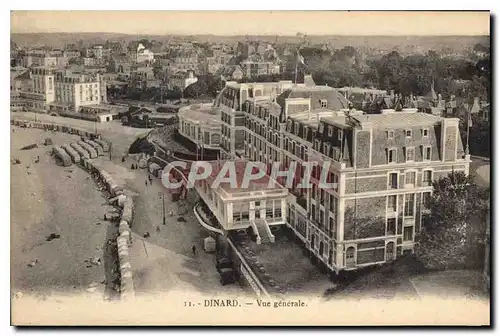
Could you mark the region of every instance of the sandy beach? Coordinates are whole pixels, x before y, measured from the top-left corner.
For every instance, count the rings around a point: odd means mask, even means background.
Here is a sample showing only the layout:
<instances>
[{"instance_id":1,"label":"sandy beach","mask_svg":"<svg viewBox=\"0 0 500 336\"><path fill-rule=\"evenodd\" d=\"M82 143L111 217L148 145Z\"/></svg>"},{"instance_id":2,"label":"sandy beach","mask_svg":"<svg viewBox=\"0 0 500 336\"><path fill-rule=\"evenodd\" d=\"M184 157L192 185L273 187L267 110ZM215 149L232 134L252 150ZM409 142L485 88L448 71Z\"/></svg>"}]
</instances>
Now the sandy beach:
<instances>
[{"instance_id":1,"label":"sandy beach","mask_svg":"<svg viewBox=\"0 0 500 336\"><path fill-rule=\"evenodd\" d=\"M21 164L11 166L11 285L13 293L20 292L25 295L78 294L95 295L104 293L105 263L103 256L106 241L112 230L103 219L103 215L110 207L105 204L106 200L87 173L74 165L67 167L58 166L50 154L51 146L43 146L43 140L49 136L57 146L68 142L78 140L77 136L34 129L13 128L15 132L11 134L11 158L21 159ZM101 258L101 265L90 265L86 260L94 257ZM37 142L39 147L29 150L21 150L19 148ZM60 238L49 241L45 238L51 234L59 234ZM90 283L99 284L92 290L88 290ZM37 163L33 163L38 155L41 160Z\"/></svg>"}]
</instances>

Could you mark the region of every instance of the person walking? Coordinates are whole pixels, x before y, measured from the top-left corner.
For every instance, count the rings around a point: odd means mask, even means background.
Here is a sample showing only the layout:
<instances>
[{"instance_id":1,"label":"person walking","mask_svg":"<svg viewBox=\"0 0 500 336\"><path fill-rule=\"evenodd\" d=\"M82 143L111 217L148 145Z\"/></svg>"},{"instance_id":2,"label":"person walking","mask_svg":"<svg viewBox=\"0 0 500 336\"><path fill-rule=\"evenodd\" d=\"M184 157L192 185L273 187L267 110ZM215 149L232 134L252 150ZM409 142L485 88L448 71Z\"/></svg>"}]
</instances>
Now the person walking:
<instances>
[{"instance_id":1,"label":"person walking","mask_svg":"<svg viewBox=\"0 0 500 336\"><path fill-rule=\"evenodd\" d=\"M193 256L196 256L196 246L194 245L192 245L192 252Z\"/></svg>"}]
</instances>

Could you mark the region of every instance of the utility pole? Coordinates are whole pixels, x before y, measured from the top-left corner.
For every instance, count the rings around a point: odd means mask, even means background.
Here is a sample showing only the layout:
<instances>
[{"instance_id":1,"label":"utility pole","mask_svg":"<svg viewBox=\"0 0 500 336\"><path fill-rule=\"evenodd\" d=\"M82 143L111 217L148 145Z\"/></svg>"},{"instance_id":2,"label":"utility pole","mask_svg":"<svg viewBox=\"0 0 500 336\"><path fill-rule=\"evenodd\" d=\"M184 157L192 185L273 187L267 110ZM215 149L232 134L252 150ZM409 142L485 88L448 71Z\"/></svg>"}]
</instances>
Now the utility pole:
<instances>
[{"instance_id":1,"label":"utility pole","mask_svg":"<svg viewBox=\"0 0 500 336\"><path fill-rule=\"evenodd\" d=\"M469 140L470 128L472 123L471 114L471 108L472 107L468 108L467 121L467 127L466 140L466 144L465 155L468 155L469 153Z\"/></svg>"},{"instance_id":2,"label":"utility pole","mask_svg":"<svg viewBox=\"0 0 500 336\"><path fill-rule=\"evenodd\" d=\"M166 225L165 207L164 193L163 192L159 192L158 195L159 197L162 201L163 217L163 225Z\"/></svg>"}]
</instances>

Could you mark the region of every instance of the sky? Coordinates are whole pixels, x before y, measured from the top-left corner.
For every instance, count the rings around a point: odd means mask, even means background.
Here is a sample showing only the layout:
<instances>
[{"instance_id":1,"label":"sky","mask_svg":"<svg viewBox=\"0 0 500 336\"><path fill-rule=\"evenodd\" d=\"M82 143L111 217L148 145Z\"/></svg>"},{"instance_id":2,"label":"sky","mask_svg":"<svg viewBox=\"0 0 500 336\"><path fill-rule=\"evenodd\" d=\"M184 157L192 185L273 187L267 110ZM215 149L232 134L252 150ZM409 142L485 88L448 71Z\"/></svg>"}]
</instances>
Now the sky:
<instances>
[{"instance_id":1,"label":"sky","mask_svg":"<svg viewBox=\"0 0 500 336\"><path fill-rule=\"evenodd\" d=\"M490 35L489 12L368 12L312 11L11 11L11 33L76 32L101 32L135 34L173 34L254 35L294 35L299 32L311 35L457 35Z\"/></svg>"}]
</instances>

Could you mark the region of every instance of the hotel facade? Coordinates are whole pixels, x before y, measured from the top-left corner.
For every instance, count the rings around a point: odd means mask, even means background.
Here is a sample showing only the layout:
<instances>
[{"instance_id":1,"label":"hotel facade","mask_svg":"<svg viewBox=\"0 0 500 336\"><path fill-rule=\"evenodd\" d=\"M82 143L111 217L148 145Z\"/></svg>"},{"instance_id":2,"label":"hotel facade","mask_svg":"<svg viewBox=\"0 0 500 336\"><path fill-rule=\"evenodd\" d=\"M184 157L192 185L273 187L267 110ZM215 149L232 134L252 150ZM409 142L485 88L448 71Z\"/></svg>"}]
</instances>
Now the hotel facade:
<instances>
[{"instance_id":1,"label":"hotel facade","mask_svg":"<svg viewBox=\"0 0 500 336\"><path fill-rule=\"evenodd\" d=\"M319 166L312 171L311 188L301 188L299 184L307 171L303 168L298 168L287 197L286 224L304 244L313 259L333 273L391 261L400 255L413 251L415 237L427 212L426 203L432 193L432 182L454 171L469 173L470 155L465 155L456 118L446 118L418 112L414 109L385 110L378 114L368 114L352 109L346 98L335 89L325 86L294 84L290 82L240 84L229 82L214 103L221 109L221 151L226 159L242 158L266 163L269 168L272 162L280 162L283 171L289 168L292 162L318 162ZM326 189L318 184L323 177L335 187ZM329 169L321 172L321 167L324 161L329 162Z\"/></svg>"}]
</instances>

